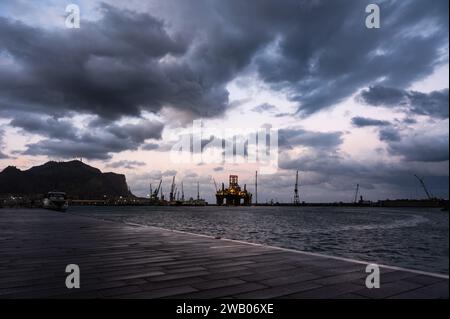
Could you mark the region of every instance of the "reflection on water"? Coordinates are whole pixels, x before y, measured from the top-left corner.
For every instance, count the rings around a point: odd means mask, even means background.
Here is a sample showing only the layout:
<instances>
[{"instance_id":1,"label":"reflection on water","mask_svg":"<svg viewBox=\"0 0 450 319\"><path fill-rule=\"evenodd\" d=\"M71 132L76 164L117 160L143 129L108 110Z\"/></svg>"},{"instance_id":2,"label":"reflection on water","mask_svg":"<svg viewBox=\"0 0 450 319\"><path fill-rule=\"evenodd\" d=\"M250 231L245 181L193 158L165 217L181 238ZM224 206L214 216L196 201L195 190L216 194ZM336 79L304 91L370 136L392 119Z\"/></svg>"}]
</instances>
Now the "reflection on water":
<instances>
[{"instance_id":1,"label":"reflection on water","mask_svg":"<svg viewBox=\"0 0 450 319\"><path fill-rule=\"evenodd\" d=\"M449 223L448 214L436 209L343 208L322 207L212 207L71 207L69 212L110 220L154 226L234 239L338 256L422 270L448 274L449 264Z\"/></svg>"}]
</instances>

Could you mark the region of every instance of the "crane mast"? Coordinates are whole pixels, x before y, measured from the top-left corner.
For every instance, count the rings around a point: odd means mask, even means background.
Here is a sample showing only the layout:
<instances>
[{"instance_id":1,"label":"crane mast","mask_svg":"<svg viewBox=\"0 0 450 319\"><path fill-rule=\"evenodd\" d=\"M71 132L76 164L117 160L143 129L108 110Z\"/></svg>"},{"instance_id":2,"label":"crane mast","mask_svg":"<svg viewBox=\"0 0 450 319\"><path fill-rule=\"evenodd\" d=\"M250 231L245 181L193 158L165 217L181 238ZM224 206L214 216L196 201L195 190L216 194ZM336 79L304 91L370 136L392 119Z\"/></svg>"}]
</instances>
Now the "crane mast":
<instances>
[{"instance_id":1,"label":"crane mast","mask_svg":"<svg viewBox=\"0 0 450 319\"><path fill-rule=\"evenodd\" d=\"M296 178L294 192L294 204L297 205L299 204L298 186L298 169L296 172Z\"/></svg>"},{"instance_id":2,"label":"crane mast","mask_svg":"<svg viewBox=\"0 0 450 319\"><path fill-rule=\"evenodd\" d=\"M183 182L181 182L181 200L184 202L185 199L184 192Z\"/></svg>"},{"instance_id":3,"label":"crane mast","mask_svg":"<svg viewBox=\"0 0 450 319\"><path fill-rule=\"evenodd\" d=\"M158 186L155 190L153 194L153 198L157 199L158 197L159 192L160 192L162 181L162 179L161 179Z\"/></svg>"},{"instance_id":4,"label":"crane mast","mask_svg":"<svg viewBox=\"0 0 450 319\"><path fill-rule=\"evenodd\" d=\"M258 171L256 171L255 174L255 204L258 205Z\"/></svg>"},{"instance_id":5,"label":"crane mast","mask_svg":"<svg viewBox=\"0 0 450 319\"><path fill-rule=\"evenodd\" d=\"M354 200L355 205L357 202L358 195L359 191L359 184L357 184L356 187L355 195Z\"/></svg>"},{"instance_id":6,"label":"crane mast","mask_svg":"<svg viewBox=\"0 0 450 319\"><path fill-rule=\"evenodd\" d=\"M197 199L199 202L200 199L199 182L197 182Z\"/></svg>"},{"instance_id":7,"label":"crane mast","mask_svg":"<svg viewBox=\"0 0 450 319\"><path fill-rule=\"evenodd\" d=\"M174 201L175 199L175 176L173 176L172 184L171 187L170 191L169 198L170 201Z\"/></svg>"}]
</instances>

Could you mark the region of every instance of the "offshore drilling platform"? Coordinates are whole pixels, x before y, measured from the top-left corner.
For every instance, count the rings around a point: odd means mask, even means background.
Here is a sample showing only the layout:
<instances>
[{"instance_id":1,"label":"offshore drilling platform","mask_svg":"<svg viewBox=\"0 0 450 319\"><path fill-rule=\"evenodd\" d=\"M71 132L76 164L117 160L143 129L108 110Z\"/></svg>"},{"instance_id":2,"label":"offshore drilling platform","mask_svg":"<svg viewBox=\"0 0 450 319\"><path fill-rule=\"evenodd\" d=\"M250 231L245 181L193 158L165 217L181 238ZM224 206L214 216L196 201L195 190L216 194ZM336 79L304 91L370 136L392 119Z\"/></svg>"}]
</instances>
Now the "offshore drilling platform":
<instances>
[{"instance_id":1,"label":"offshore drilling platform","mask_svg":"<svg viewBox=\"0 0 450 319\"><path fill-rule=\"evenodd\" d=\"M229 175L229 187L225 189L224 183L222 183L222 187L219 191L216 185L216 201L217 205L232 205L236 206L243 205L252 205L252 194L248 192L245 184L243 189L239 186L238 181L238 175Z\"/></svg>"}]
</instances>

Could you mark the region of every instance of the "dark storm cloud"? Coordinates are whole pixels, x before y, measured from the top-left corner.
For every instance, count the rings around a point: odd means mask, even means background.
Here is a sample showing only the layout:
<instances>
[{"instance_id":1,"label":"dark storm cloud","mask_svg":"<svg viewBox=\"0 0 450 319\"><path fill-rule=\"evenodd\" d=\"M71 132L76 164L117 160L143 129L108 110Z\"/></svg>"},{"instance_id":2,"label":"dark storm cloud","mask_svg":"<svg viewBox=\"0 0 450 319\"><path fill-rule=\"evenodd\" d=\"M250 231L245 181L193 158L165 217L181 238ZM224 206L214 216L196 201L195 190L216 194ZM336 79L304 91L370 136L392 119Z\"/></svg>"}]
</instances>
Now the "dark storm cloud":
<instances>
[{"instance_id":1,"label":"dark storm cloud","mask_svg":"<svg viewBox=\"0 0 450 319\"><path fill-rule=\"evenodd\" d=\"M384 126L388 126L392 124L388 121L374 119L370 118L362 117L355 117L353 118L352 119L352 124L357 127L368 127L373 126L377 127Z\"/></svg>"},{"instance_id":2,"label":"dark storm cloud","mask_svg":"<svg viewBox=\"0 0 450 319\"><path fill-rule=\"evenodd\" d=\"M362 91L358 97L360 101L364 102L369 105L380 106L401 106L404 102L405 95L405 91L398 89L389 87L379 86L373 86L368 89Z\"/></svg>"},{"instance_id":3,"label":"dark storm cloud","mask_svg":"<svg viewBox=\"0 0 450 319\"><path fill-rule=\"evenodd\" d=\"M91 159L109 159L113 153L129 150L136 150L147 139L160 139L163 128L163 124L159 122L143 120L136 124L123 124L125 125L112 124L96 131L83 132L76 136L72 137L64 137L50 136L54 138L44 140L27 145L27 150L22 154L31 155L47 155L51 157L65 158L84 157Z\"/></svg>"},{"instance_id":4,"label":"dark storm cloud","mask_svg":"<svg viewBox=\"0 0 450 319\"><path fill-rule=\"evenodd\" d=\"M106 127L106 131L112 134L120 139L130 139L135 144L139 145L147 139L160 139L162 131L164 127L162 123L154 121L142 121L136 124L130 124L120 125L114 124Z\"/></svg>"},{"instance_id":5,"label":"dark storm cloud","mask_svg":"<svg viewBox=\"0 0 450 319\"><path fill-rule=\"evenodd\" d=\"M426 136L420 135L410 136L397 142L389 143L388 151L392 155L397 155L402 157L406 161L429 162L441 162L449 160L449 138L448 134L444 134L437 136Z\"/></svg>"},{"instance_id":6,"label":"dark storm cloud","mask_svg":"<svg viewBox=\"0 0 450 319\"><path fill-rule=\"evenodd\" d=\"M308 115L333 105L354 94L361 88L376 82L386 86L405 87L431 73L435 67L447 62L446 48L448 41L448 1L441 0L430 3L418 0L405 2L399 1L381 1L381 29L366 29L364 22L366 17L365 6L373 1L307 1L289 0L279 1L263 0L256 2L235 0L225 1L168 1L180 12L178 16L187 21L180 24L204 31L205 42L195 47L205 53L195 55L216 78L223 74L225 79L232 71L237 75L249 64L265 82L275 89L287 92L291 100L298 102L300 114Z\"/></svg>"},{"instance_id":7,"label":"dark storm cloud","mask_svg":"<svg viewBox=\"0 0 450 319\"><path fill-rule=\"evenodd\" d=\"M19 22L0 17L0 49L12 57L13 64L5 66L0 76L0 109L13 108L59 116L63 115L68 111L96 114L107 119L117 119L124 115L139 116L142 110L157 111L165 105L189 111L198 116L209 116L222 113L228 101L228 95L222 79L218 80L206 73L208 68L201 69L180 58L186 53L189 46L189 39L176 34L169 35L162 21L149 15L122 10L106 5L101 5L102 18L95 22L85 21L80 29L72 29L48 30L29 26Z\"/></svg>"},{"instance_id":8,"label":"dark storm cloud","mask_svg":"<svg viewBox=\"0 0 450 319\"><path fill-rule=\"evenodd\" d=\"M14 119L9 123L10 126L20 128L30 133L33 133L53 138L58 138L60 139L65 138L72 139L76 138L76 134L77 130L68 120L63 120L50 117L49 118L45 118L36 114L18 113Z\"/></svg>"},{"instance_id":9,"label":"dark storm cloud","mask_svg":"<svg viewBox=\"0 0 450 319\"><path fill-rule=\"evenodd\" d=\"M146 164L145 162L135 161L123 160L121 161L113 162L106 165L106 167L113 168L119 168L134 169L141 166L145 166Z\"/></svg>"},{"instance_id":10,"label":"dark storm cloud","mask_svg":"<svg viewBox=\"0 0 450 319\"><path fill-rule=\"evenodd\" d=\"M235 4L235 13L239 11L237 24L244 25L256 21L266 28L267 32L277 35L277 41L273 41L268 50L269 54L261 53L254 59L261 78L276 88L287 89L291 92L291 99L300 102L299 113L307 115L337 103L356 92L360 88L377 81L384 86L404 87L432 72L436 66L448 60L445 48L448 43L448 1L444 0L431 2L419 1L380 1L381 13L381 29L367 29L364 24L365 15L364 10L366 5L372 1L357 1L283 1L282 3L271 1L258 2L258 9L250 2Z\"/></svg>"},{"instance_id":11,"label":"dark storm cloud","mask_svg":"<svg viewBox=\"0 0 450 319\"><path fill-rule=\"evenodd\" d=\"M359 99L366 104L374 106L382 106L403 109L412 114L423 115L444 119L448 118L449 114L449 90L445 89L440 91L433 91L429 93L423 93L415 91L411 91L381 86L373 86L368 89L361 92Z\"/></svg>"},{"instance_id":12,"label":"dark storm cloud","mask_svg":"<svg viewBox=\"0 0 450 319\"><path fill-rule=\"evenodd\" d=\"M282 129L278 131L279 140L278 145L281 147L289 148L297 146L303 146L310 147L318 149L324 149L333 150L342 144L343 141L341 132L317 132L309 131L301 129Z\"/></svg>"},{"instance_id":13,"label":"dark storm cloud","mask_svg":"<svg viewBox=\"0 0 450 319\"><path fill-rule=\"evenodd\" d=\"M128 149L127 145L116 141L110 141L110 144L104 139L97 139L97 142L93 141L73 140L62 141L58 140L45 140L30 144L27 144L27 150L21 153L25 155L45 155L49 157L64 158L84 157L90 159L108 159L111 157L108 152L118 152Z\"/></svg>"},{"instance_id":14,"label":"dark storm cloud","mask_svg":"<svg viewBox=\"0 0 450 319\"><path fill-rule=\"evenodd\" d=\"M191 112L197 116L211 116L222 114L228 104L227 83L251 66L257 71L261 79L275 88L288 92L291 100L299 102L299 113L307 115L337 103L364 87L378 81L382 85L402 88L427 75L438 65L448 60L442 49L448 42L448 1L380 1L382 16L381 29L367 29L364 24L366 5L372 1L308 1L288 0L280 1L262 0L257 2L235 0L223 1L169 1L173 8L164 21L147 14L122 10L106 5L101 5L102 19L94 22L85 20L79 30L49 30L30 26L0 17L0 48L9 54L14 63L2 71L0 78L0 107L39 111L58 116L69 110L92 113L111 120L126 115L139 116L142 110L155 111L166 105ZM167 24L173 26L169 34Z\"/></svg>"}]
</instances>

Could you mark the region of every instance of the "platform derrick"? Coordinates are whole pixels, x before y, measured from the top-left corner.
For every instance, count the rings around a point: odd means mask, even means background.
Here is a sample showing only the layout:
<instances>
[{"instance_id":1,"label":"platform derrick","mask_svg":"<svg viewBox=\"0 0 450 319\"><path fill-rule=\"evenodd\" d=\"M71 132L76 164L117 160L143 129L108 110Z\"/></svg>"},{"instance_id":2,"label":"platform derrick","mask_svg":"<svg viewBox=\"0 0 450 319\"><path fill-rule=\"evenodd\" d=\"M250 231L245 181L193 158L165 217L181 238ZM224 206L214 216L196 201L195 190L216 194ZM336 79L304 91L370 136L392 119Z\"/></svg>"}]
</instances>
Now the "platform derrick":
<instances>
[{"instance_id":1,"label":"platform derrick","mask_svg":"<svg viewBox=\"0 0 450 319\"><path fill-rule=\"evenodd\" d=\"M245 184L243 189L239 186L238 181L238 175L229 175L229 187L225 188L224 184L222 182L222 188L216 191L216 197L217 205L231 205L235 206L244 205L251 205L252 201L252 194L248 192Z\"/></svg>"}]
</instances>

